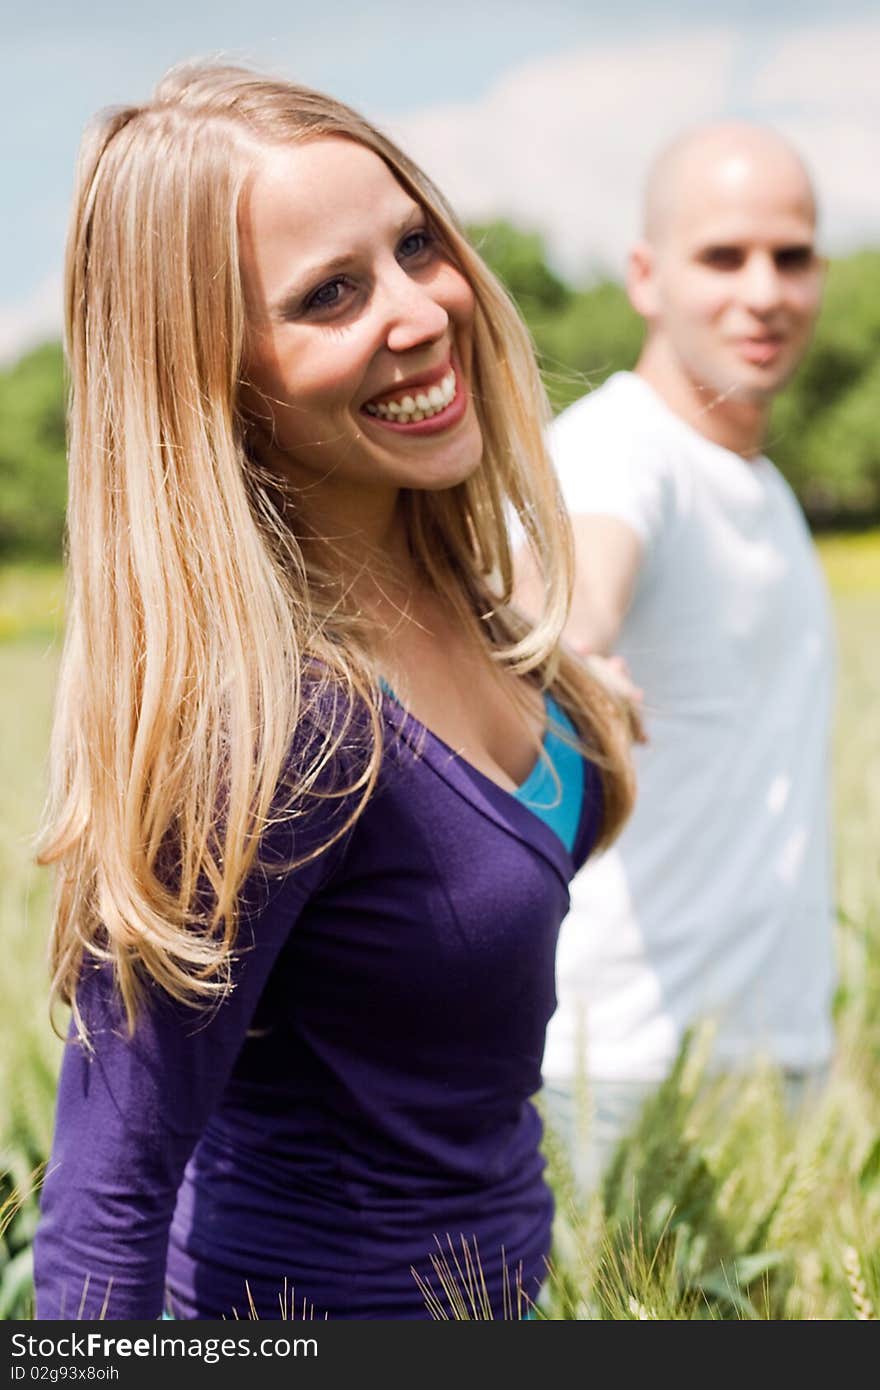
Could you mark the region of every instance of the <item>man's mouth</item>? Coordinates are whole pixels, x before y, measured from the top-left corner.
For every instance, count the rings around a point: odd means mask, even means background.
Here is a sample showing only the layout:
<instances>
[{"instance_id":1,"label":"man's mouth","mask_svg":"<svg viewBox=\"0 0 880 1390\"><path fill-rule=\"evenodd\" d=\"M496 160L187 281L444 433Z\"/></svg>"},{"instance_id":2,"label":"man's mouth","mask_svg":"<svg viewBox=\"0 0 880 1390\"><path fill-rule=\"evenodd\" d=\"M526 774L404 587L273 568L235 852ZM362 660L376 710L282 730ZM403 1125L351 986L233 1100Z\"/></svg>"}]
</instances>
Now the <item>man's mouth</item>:
<instances>
[{"instance_id":1,"label":"man's mouth","mask_svg":"<svg viewBox=\"0 0 880 1390\"><path fill-rule=\"evenodd\" d=\"M784 339L780 336L767 336L761 337L744 338L739 340L738 347L740 353L747 361L756 365L768 365L778 356L784 345Z\"/></svg>"},{"instance_id":2,"label":"man's mouth","mask_svg":"<svg viewBox=\"0 0 880 1390\"><path fill-rule=\"evenodd\" d=\"M417 387L401 388L397 394L387 393L366 403L363 408L369 414L380 419L403 425L427 420L447 409L456 398L457 382L455 370L451 367L438 382Z\"/></svg>"}]
</instances>

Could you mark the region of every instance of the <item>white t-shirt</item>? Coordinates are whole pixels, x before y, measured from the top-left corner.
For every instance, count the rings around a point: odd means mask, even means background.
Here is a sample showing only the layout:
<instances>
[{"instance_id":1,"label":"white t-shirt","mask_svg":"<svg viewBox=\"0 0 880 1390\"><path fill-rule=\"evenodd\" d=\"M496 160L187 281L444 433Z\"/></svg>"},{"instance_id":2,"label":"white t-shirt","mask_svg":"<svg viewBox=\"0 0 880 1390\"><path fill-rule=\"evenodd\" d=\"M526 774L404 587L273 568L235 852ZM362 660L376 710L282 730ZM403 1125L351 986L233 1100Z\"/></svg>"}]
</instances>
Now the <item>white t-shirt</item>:
<instances>
[{"instance_id":1,"label":"white t-shirt","mask_svg":"<svg viewBox=\"0 0 880 1390\"><path fill-rule=\"evenodd\" d=\"M622 372L560 415L552 429L551 445L569 512L610 515L627 523L644 543L643 564L616 650L626 659L636 684L644 690L648 746L636 748L637 808L616 845L585 867L572 884L572 908L562 928L557 966L559 1006L548 1033L543 1072L548 1082L570 1080L582 1063L589 1076L613 1080L661 1079L675 1056L685 1028L705 1018L714 1021L714 1063L731 1068L764 1054L785 1068L806 1069L826 1063L832 1047L830 1014L833 974L828 758L833 641L827 592L805 522L789 486L764 456L749 461L707 440L670 411L645 381Z\"/></svg>"}]
</instances>

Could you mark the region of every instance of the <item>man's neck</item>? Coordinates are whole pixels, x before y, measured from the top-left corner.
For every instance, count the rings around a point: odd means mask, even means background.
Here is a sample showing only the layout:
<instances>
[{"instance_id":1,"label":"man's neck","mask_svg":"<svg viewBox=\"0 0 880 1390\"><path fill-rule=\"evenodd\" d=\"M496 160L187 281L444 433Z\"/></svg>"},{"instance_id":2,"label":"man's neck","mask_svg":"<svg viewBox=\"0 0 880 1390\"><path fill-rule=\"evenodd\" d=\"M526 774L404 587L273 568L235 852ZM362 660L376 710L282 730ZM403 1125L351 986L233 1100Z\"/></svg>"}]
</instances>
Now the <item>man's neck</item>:
<instances>
[{"instance_id":1,"label":"man's neck","mask_svg":"<svg viewBox=\"0 0 880 1390\"><path fill-rule=\"evenodd\" d=\"M750 460L761 452L766 434L770 411L770 401L745 400L741 397L713 394L710 389L696 382L683 371L681 365L662 344L648 341L644 348L635 369L636 374L648 383L669 409L708 440Z\"/></svg>"}]
</instances>

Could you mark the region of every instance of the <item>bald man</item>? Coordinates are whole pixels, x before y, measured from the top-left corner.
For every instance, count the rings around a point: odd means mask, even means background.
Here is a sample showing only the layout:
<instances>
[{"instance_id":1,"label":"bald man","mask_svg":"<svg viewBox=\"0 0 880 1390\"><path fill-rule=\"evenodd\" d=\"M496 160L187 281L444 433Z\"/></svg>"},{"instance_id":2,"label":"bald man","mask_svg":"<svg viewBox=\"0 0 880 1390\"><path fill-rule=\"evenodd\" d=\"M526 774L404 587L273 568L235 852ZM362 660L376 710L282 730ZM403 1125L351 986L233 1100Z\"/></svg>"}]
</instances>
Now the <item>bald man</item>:
<instances>
[{"instance_id":1,"label":"bald man","mask_svg":"<svg viewBox=\"0 0 880 1390\"><path fill-rule=\"evenodd\" d=\"M815 249L815 195L800 159L777 134L741 124L691 130L661 154L647 179L643 233L629 259L628 292L647 329L636 371L621 372L558 417L551 442L575 532L577 575L569 635L586 653L623 658L644 698L645 745L636 749L639 794L635 813L618 844L578 876L559 944L557 1012L549 1030L544 1066L549 1118L570 1143L576 1175L589 1186L674 1060L686 1029L705 1020L713 1033L713 1066L733 1072L766 1058L780 1067L790 1102L823 1076L831 1055L832 935L827 764L832 665L828 600L807 528L787 484L763 452L772 398L792 376L808 345L822 294L823 266ZM584 1068L594 1114L588 1135L576 1140L576 1076Z\"/></svg>"}]
</instances>

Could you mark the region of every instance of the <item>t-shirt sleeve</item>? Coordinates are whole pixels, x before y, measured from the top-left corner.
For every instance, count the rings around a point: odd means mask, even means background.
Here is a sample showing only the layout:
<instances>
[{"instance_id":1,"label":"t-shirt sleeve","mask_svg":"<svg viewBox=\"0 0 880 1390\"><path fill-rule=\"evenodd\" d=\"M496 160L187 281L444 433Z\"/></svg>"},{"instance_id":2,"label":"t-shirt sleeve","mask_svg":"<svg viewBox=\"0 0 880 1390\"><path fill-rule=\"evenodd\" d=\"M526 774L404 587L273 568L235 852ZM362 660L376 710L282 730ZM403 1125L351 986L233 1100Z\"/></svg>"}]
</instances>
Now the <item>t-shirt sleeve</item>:
<instances>
[{"instance_id":1,"label":"t-shirt sleeve","mask_svg":"<svg viewBox=\"0 0 880 1390\"><path fill-rule=\"evenodd\" d=\"M639 421L622 420L588 397L561 415L551 426L549 444L568 512L573 517L584 515L610 516L630 526L649 551L661 533L668 507L671 482L667 461L661 446Z\"/></svg>"},{"instance_id":2,"label":"t-shirt sleeve","mask_svg":"<svg viewBox=\"0 0 880 1390\"><path fill-rule=\"evenodd\" d=\"M300 867L282 873L271 868L290 858L296 836L287 829L264 836L260 867L250 876L242 896L231 991L220 1005L206 1011L178 1004L154 986L131 1037L107 965L86 966L77 996L92 1042L91 1053L71 1036L65 1048L59 1085L54 1144L42 1192L42 1213L34 1253L38 1319L155 1319L162 1313L165 1268L170 1226L183 1170L231 1074L265 984L304 906L324 883L342 854L344 839ZM328 799L308 824L305 840L327 838L344 807L340 800Z\"/></svg>"}]
</instances>

